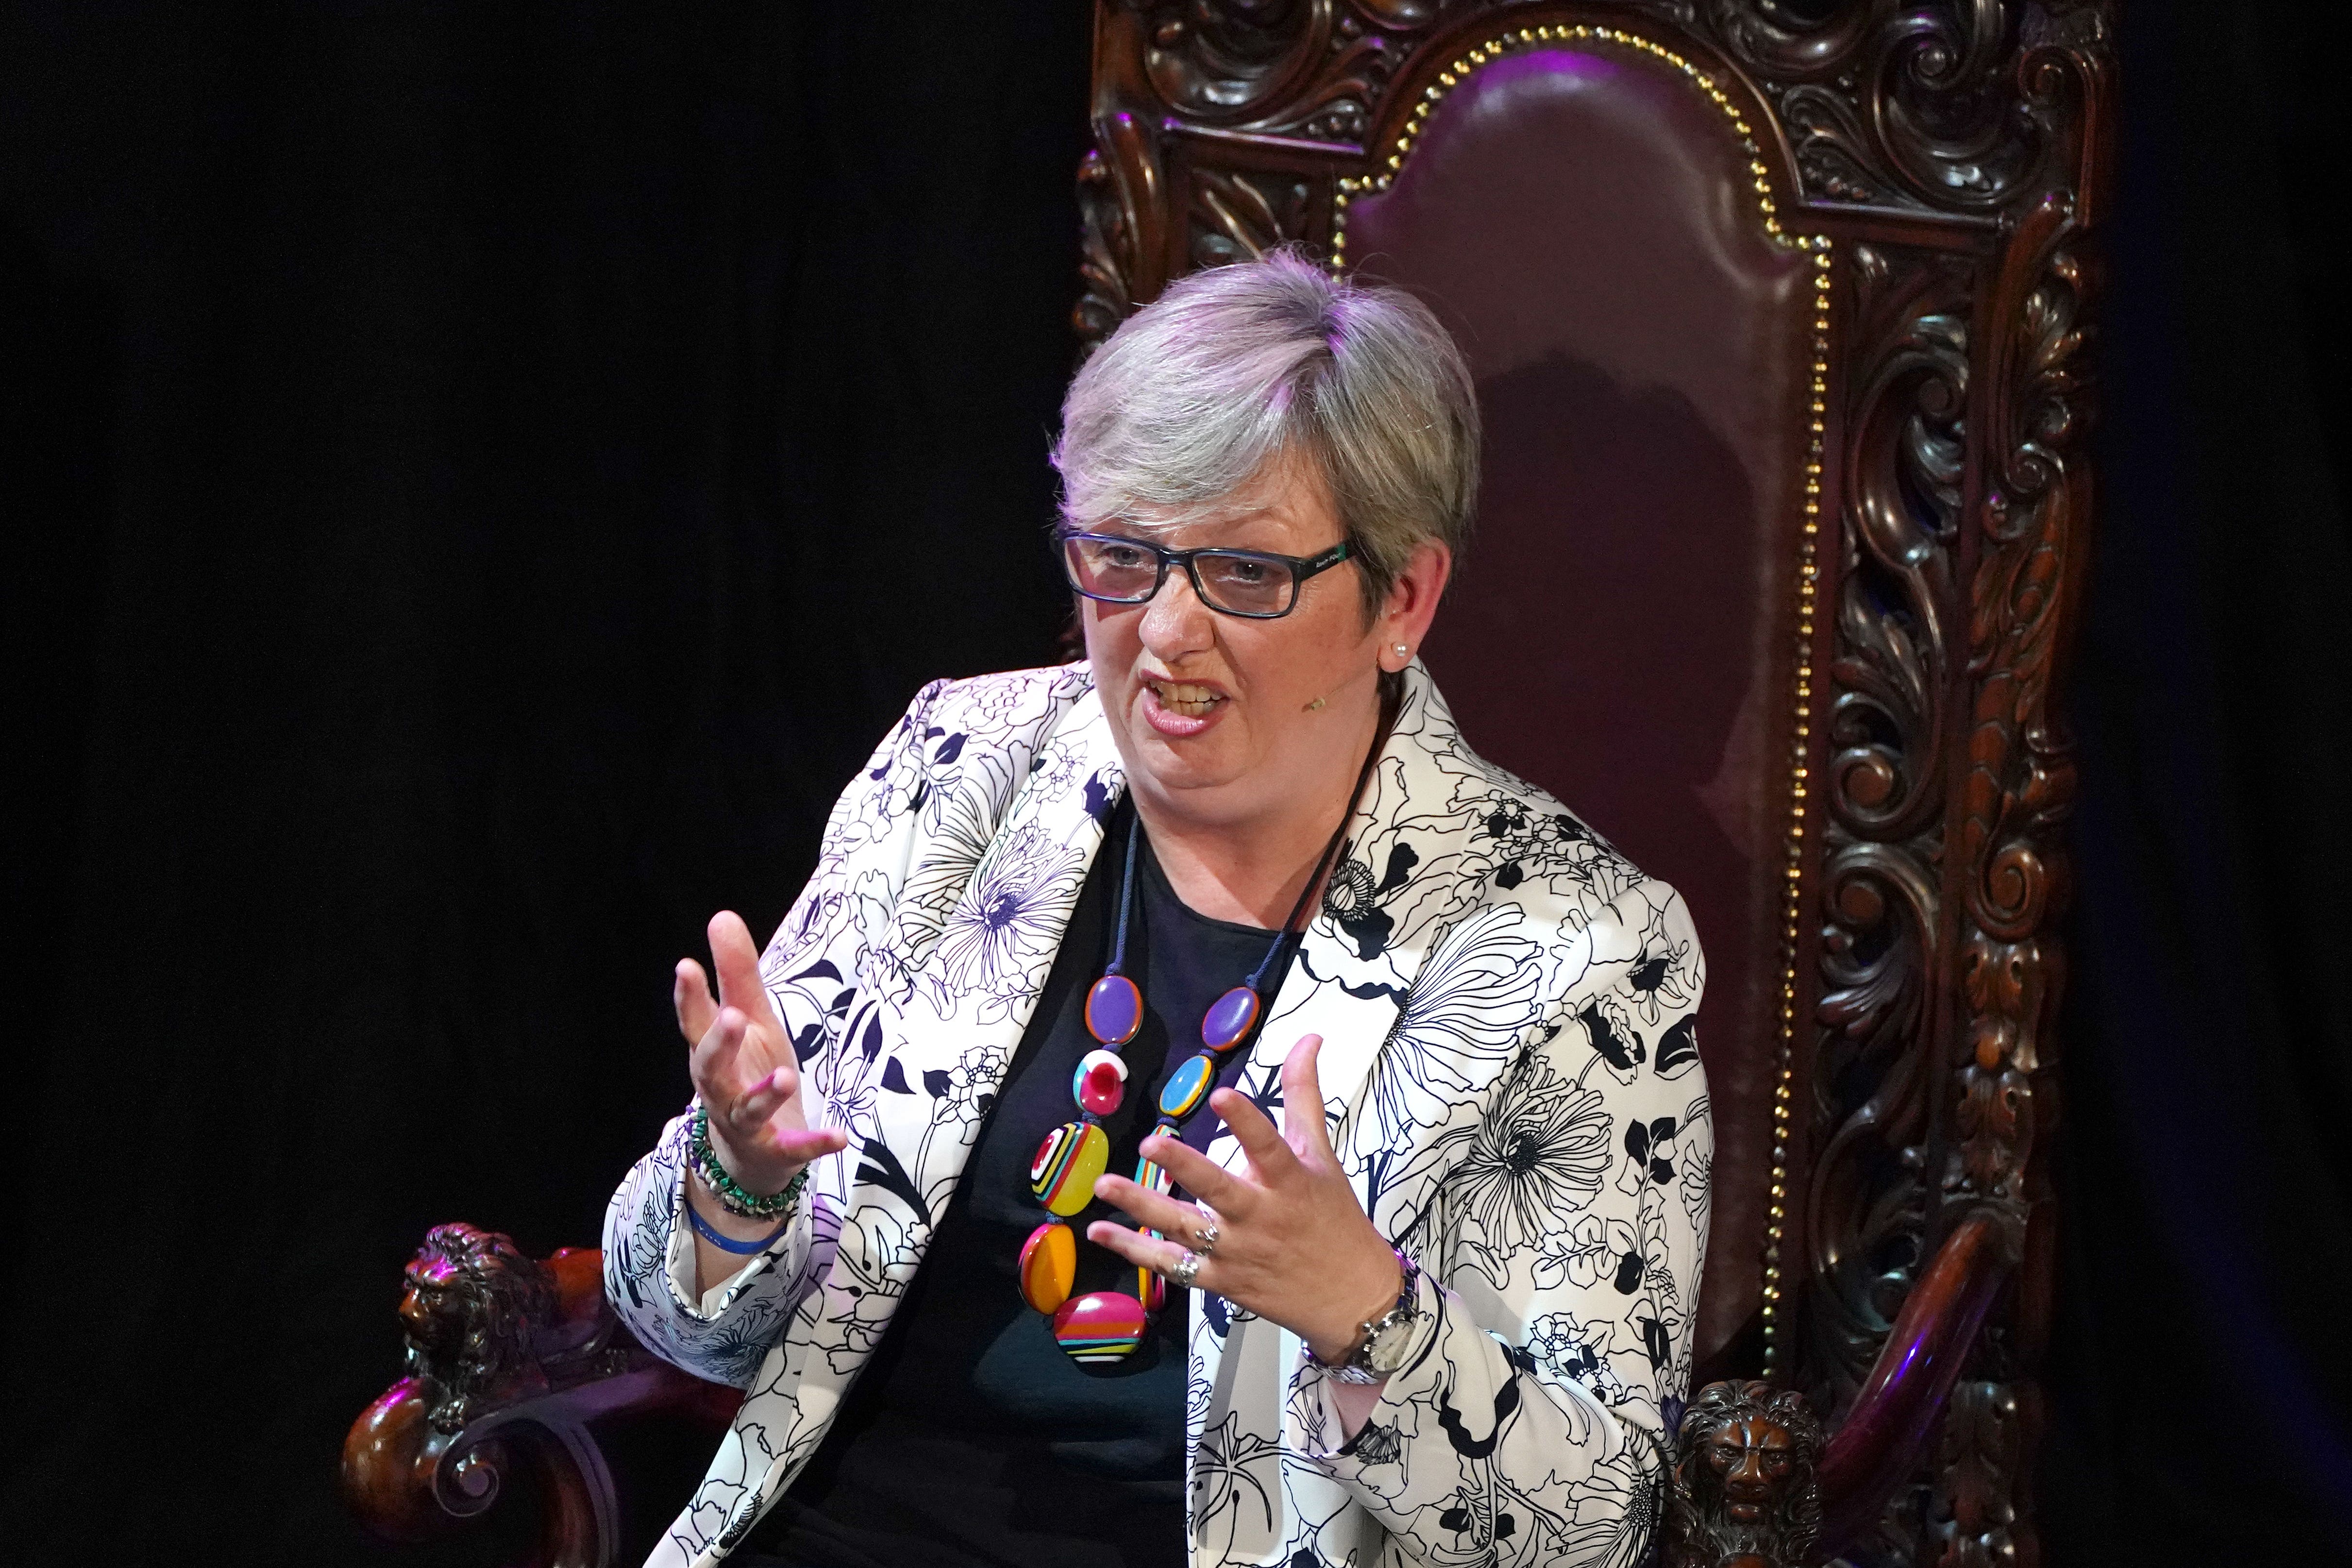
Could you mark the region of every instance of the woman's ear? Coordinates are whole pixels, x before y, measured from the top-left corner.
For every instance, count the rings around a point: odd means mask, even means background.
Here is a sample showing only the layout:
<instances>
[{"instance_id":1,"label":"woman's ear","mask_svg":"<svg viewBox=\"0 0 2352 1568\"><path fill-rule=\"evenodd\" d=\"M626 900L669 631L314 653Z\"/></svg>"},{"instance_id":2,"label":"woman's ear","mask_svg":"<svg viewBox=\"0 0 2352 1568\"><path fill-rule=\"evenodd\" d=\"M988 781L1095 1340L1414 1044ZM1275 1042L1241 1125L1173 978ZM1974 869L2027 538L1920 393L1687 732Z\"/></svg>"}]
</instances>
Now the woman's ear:
<instances>
[{"instance_id":1,"label":"woman's ear","mask_svg":"<svg viewBox=\"0 0 2352 1568\"><path fill-rule=\"evenodd\" d=\"M1451 551L1444 543L1428 540L1417 545L1390 589L1376 627L1381 643L1380 660L1384 668L1401 668L1418 654L1451 574Z\"/></svg>"}]
</instances>

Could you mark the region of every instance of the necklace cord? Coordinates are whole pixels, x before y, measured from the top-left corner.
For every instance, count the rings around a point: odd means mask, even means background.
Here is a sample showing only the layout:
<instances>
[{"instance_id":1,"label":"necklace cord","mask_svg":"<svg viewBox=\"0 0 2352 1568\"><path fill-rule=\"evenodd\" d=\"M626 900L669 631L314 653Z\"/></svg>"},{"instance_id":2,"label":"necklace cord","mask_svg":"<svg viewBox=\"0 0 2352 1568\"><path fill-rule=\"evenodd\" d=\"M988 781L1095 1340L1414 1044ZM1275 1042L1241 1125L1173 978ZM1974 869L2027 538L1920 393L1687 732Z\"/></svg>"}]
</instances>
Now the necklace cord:
<instances>
[{"instance_id":1,"label":"necklace cord","mask_svg":"<svg viewBox=\"0 0 2352 1568\"><path fill-rule=\"evenodd\" d=\"M1134 896L1134 874L1140 827L1139 813L1130 805L1130 826L1122 874L1119 914L1116 928L1114 952L1107 973L1110 974L1124 974L1124 959Z\"/></svg>"},{"instance_id":2,"label":"necklace cord","mask_svg":"<svg viewBox=\"0 0 2352 1568\"><path fill-rule=\"evenodd\" d=\"M1069 1221L1085 1209L1111 1152L1100 1119L1119 1110L1126 1070L1112 1072L1090 1051L1072 1085L1080 1117L1049 1132L1032 1163L1028 1186L1049 1213L1023 1247L1018 1266L1022 1296L1034 1310L1052 1318L1055 1341L1077 1363L1123 1361L1147 1335L1165 1303L1167 1284L1152 1268L1138 1267L1135 1295L1112 1290L1070 1294L1076 1281L1076 1242ZM1245 984L1222 995L1202 1017L1202 1052L1185 1062L1159 1091L1160 1131L1173 1137L1204 1100L1217 1072L1216 1058L1254 1039L1265 1019L1265 981L1286 945L1300 936L1300 919L1329 874L1402 704L1384 681L1380 722L1341 817L1265 956ZM1128 1044L1139 1031L1144 1005L1139 986L1121 973L1134 902L1134 875L1142 833L1139 809L1130 818L1114 951L1108 973L1087 994L1086 1028L1105 1047ZM1139 1161L1135 1182L1154 1193L1173 1190L1167 1173L1146 1158ZM1191 1273L1181 1269L1172 1278L1191 1287ZM1107 997L1105 1017L1096 1016L1097 1000ZM1187 1252L1184 1264L1196 1270L1199 1259Z\"/></svg>"},{"instance_id":3,"label":"necklace cord","mask_svg":"<svg viewBox=\"0 0 2352 1568\"><path fill-rule=\"evenodd\" d=\"M1299 920L1328 876L1355 815L1365 786L1381 752L1386 731L1384 724L1377 733L1339 821L1265 957L1244 984L1263 997L1265 982L1285 945L1300 935Z\"/></svg>"},{"instance_id":4,"label":"necklace cord","mask_svg":"<svg viewBox=\"0 0 2352 1568\"><path fill-rule=\"evenodd\" d=\"M1383 687L1381 720L1339 823L1267 952L1244 984L1263 999L1265 980L1286 942L1299 935L1299 919L1329 874L1402 705L1401 693L1392 694ZM1122 974L1134 896L1135 866L1141 828L1139 809L1134 806L1130 791L1130 828L1121 879L1120 907L1108 974Z\"/></svg>"}]
</instances>

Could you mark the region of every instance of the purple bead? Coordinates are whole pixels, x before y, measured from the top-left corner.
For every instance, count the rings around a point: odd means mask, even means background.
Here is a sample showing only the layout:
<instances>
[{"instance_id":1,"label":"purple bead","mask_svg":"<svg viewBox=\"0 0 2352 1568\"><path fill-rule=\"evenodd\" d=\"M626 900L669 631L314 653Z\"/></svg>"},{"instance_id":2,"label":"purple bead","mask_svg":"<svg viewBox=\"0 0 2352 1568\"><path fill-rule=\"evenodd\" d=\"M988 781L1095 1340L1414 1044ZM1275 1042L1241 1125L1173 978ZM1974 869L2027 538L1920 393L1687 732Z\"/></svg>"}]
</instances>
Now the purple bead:
<instances>
[{"instance_id":1,"label":"purple bead","mask_svg":"<svg viewBox=\"0 0 2352 1568\"><path fill-rule=\"evenodd\" d=\"M1085 1006L1085 1019L1090 1033L1107 1047L1121 1045L1133 1037L1139 1029L1143 1010L1142 999L1133 981L1122 975L1108 974L1097 980L1090 990Z\"/></svg>"},{"instance_id":2,"label":"purple bead","mask_svg":"<svg viewBox=\"0 0 2352 1568\"><path fill-rule=\"evenodd\" d=\"M1207 1011L1202 1019L1202 1037L1204 1044L1212 1052L1224 1052L1238 1045L1248 1034L1256 1020L1260 1005L1258 994L1247 986L1236 986L1221 996Z\"/></svg>"}]
</instances>

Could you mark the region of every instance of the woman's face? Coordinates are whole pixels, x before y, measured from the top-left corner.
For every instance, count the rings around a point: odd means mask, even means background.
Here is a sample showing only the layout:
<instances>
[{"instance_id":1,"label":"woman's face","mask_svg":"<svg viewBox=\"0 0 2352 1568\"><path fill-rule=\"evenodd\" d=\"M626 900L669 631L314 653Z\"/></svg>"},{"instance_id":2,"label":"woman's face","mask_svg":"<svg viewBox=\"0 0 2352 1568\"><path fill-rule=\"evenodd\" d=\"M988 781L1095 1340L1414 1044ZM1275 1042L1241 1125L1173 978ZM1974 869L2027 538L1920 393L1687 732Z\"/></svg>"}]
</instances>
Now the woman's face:
<instances>
[{"instance_id":1,"label":"woman's face","mask_svg":"<svg viewBox=\"0 0 2352 1568\"><path fill-rule=\"evenodd\" d=\"M1298 808L1300 790L1325 792L1335 774L1351 783L1377 722L1379 673L1406 664L1395 644L1417 650L1443 586L1447 563L1443 546L1426 545L1368 625L1359 566L1349 561L1306 580L1288 616L1263 621L1221 614L1202 604L1185 573L1172 566L1156 596L1138 606L1079 599L1087 649L1122 760L1149 809L1205 826L1239 825ZM1127 534L1175 550L1215 546L1313 558L1342 541L1344 531L1314 464L1278 461L1208 516L1171 529L1108 522L1093 531Z\"/></svg>"}]
</instances>

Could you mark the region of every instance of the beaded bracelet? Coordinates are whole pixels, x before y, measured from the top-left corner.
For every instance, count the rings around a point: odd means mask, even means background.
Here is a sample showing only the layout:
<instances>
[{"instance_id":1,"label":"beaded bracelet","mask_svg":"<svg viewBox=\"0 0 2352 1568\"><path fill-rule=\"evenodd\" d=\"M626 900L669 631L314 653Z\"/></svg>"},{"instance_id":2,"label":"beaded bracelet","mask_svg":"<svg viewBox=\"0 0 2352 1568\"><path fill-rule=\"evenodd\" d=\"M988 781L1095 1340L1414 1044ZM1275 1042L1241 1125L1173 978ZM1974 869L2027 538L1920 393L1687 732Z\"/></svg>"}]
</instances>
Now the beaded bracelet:
<instances>
[{"instance_id":1,"label":"beaded bracelet","mask_svg":"<svg viewBox=\"0 0 2352 1568\"><path fill-rule=\"evenodd\" d=\"M780 1218L792 1213L809 1179L810 1170L806 1165L778 1193L762 1196L751 1194L739 1184L719 1161L709 1139L707 1108L697 1107L692 1125L689 1156L696 1170L725 1211L739 1217L767 1220Z\"/></svg>"}]
</instances>

